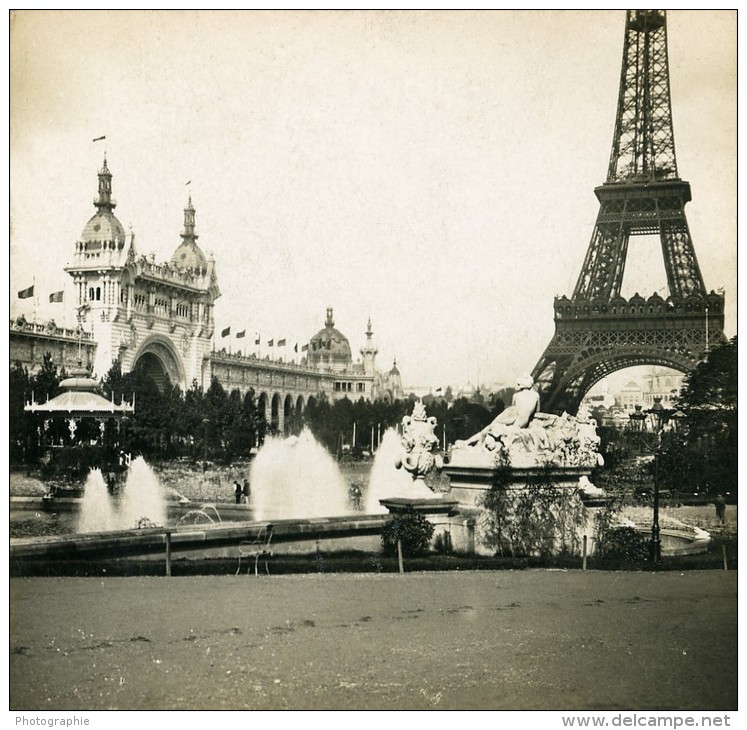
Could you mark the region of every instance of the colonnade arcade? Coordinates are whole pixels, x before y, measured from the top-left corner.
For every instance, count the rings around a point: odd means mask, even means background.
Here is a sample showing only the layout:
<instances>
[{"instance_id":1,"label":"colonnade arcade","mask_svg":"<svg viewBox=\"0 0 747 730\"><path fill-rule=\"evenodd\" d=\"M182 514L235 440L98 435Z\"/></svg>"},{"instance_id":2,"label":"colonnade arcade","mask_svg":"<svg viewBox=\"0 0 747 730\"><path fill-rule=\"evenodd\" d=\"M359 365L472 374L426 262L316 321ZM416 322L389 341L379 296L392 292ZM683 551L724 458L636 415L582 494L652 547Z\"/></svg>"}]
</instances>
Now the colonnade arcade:
<instances>
[{"instance_id":1,"label":"colonnade arcade","mask_svg":"<svg viewBox=\"0 0 747 730\"><path fill-rule=\"evenodd\" d=\"M296 395L289 393L269 392L263 391L255 395L258 412L265 417L268 427L268 433L275 434L289 435L298 423L304 412L307 402L302 395Z\"/></svg>"}]
</instances>

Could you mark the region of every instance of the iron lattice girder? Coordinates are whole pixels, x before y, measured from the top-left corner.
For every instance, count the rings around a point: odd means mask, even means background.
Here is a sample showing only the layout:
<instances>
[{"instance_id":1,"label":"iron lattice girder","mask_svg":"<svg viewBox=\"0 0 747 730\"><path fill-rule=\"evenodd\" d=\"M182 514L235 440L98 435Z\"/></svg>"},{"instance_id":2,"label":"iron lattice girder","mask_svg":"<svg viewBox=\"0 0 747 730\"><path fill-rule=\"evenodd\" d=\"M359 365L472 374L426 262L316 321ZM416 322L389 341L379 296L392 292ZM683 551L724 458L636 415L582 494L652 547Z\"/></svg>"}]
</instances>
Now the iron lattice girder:
<instances>
[{"instance_id":1,"label":"iron lattice girder","mask_svg":"<svg viewBox=\"0 0 747 730\"><path fill-rule=\"evenodd\" d=\"M671 112L666 25L666 12L661 10L628 10L627 14L619 95L615 129L607 179L609 183L643 178L651 180L673 179L678 177Z\"/></svg>"},{"instance_id":2,"label":"iron lattice girder","mask_svg":"<svg viewBox=\"0 0 747 730\"><path fill-rule=\"evenodd\" d=\"M727 340L723 332L723 296L713 293L704 298L691 297L684 302L673 300L667 302L655 295L647 300L640 297L627 301L621 298L607 302L572 302L564 297L556 300L555 334L532 373L540 391L544 410L559 412L563 410L575 411L585 393L602 378L620 369L642 365L657 365L687 372L695 366L710 347Z\"/></svg>"},{"instance_id":3,"label":"iron lattice girder","mask_svg":"<svg viewBox=\"0 0 747 730\"><path fill-rule=\"evenodd\" d=\"M638 365L659 365L687 372L693 368L710 345L724 341L724 296L706 293L683 208L691 199L690 184L679 179L675 153L670 97L665 10L633 10L627 12L622 67L615 128L607 181L594 190L601 205L586 255L572 298L555 298L555 334L532 374L541 391L543 410L575 412L584 394L600 379L617 370ZM646 300L637 295L628 300L620 297L630 236L659 234L670 296L665 300L655 294Z\"/></svg>"},{"instance_id":4,"label":"iron lattice girder","mask_svg":"<svg viewBox=\"0 0 747 730\"><path fill-rule=\"evenodd\" d=\"M594 190L601 204L595 227L580 275L573 294L574 298L609 298L619 296L622 288L629 239L631 235L659 234L668 286L671 293L680 297L705 295L705 287L692 243L684 209L685 204L691 199L690 185L683 180L654 183L605 184Z\"/></svg>"}]
</instances>

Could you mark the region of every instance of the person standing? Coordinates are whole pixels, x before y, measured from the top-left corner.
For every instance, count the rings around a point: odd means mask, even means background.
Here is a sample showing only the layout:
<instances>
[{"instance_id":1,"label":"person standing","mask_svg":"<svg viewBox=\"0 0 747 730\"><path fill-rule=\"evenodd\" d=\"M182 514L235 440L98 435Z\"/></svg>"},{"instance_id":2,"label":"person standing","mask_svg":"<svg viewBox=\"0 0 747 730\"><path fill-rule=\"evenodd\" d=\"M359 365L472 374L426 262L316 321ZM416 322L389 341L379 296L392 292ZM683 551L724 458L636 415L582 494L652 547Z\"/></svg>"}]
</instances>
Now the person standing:
<instances>
[{"instance_id":1,"label":"person standing","mask_svg":"<svg viewBox=\"0 0 747 730\"><path fill-rule=\"evenodd\" d=\"M236 504L240 504L242 499L242 487L239 481L235 479L234 483L235 493L235 500Z\"/></svg>"},{"instance_id":2,"label":"person standing","mask_svg":"<svg viewBox=\"0 0 747 730\"><path fill-rule=\"evenodd\" d=\"M725 523L725 519L726 503L722 494L718 494L714 502L716 510L717 517L720 523L723 524Z\"/></svg>"},{"instance_id":3,"label":"person standing","mask_svg":"<svg viewBox=\"0 0 747 730\"><path fill-rule=\"evenodd\" d=\"M243 503L248 503L251 492L250 484L247 478L244 478L242 491L243 499Z\"/></svg>"}]
</instances>

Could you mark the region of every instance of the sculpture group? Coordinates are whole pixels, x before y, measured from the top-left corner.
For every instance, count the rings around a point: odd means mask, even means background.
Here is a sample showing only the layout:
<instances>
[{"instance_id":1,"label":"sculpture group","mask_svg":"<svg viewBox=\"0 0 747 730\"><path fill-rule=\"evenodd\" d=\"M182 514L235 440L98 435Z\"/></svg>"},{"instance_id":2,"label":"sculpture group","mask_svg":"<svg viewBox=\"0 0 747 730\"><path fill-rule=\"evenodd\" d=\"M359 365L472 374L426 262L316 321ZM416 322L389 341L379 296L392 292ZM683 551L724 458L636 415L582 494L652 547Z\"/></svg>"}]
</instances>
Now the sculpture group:
<instances>
[{"instance_id":1,"label":"sculpture group","mask_svg":"<svg viewBox=\"0 0 747 730\"><path fill-rule=\"evenodd\" d=\"M598 452L600 439L596 432L596 422L586 414L575 416L565 413L560 416L539 411L540 400L531 377L523 376L517 381L517 390L512 399L512 404L498 415L489 425L467 440L456 442L451 453L451 463L462 465L525 468L550 467L596 467L602 458Z\"/></svg>"}]
</instances>

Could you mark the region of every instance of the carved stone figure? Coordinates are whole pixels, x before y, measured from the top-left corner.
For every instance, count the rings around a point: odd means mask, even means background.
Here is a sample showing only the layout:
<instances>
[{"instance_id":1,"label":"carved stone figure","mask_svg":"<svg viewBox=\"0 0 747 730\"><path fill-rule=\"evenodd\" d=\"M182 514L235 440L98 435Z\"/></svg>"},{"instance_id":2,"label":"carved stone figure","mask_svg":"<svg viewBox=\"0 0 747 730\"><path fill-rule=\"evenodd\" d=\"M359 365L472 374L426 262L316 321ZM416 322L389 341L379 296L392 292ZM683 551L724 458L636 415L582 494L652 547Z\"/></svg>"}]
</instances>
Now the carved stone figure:
<instances>
[{"instance_id":1,"label":"carved stone figure","mask_svg":"<svg viewBox=\"0 0 747 730\"><path fill-rule=\"evenodd\" d=\"M435 433L437 422L436 417L427 417L425 407L422 402L417 402L414 407L412 416L405 416L402 421L403 430L402 439L404 455L397 458L395 464L396 468L403 468L410 473L414 480L424 480L427 474L434 468L440 469L443 465L442 457L434 452L438 448L439 440Z\"/></svg>"},{"instance_id":2,"label":"carved stone figure","mask_svg":"<svg viewBox=\"0 0 747 730\"><path fill-rule=\"evenodd\" d=\"M496 449L496 442L511 432L511 428L526 428L539 410L539 395L533 387L534 383L531 376L521 376L517 382L517 390L514 394L511 405L499 414L489 425L466 441L465 445L471 445L484 441L486 446L490 451Z\"/></svg>"},{"instance_id":3,"label":"carved stone figure","mask_svg":"<svg viewBox=\"0 0 747 730\"><path fill-rule=\"evenodd\" d=\"M601 463L601 456L598 452L599 438L596 433L596 423L585 412L578 417L565 413L560 416L539 411L539 394L534 390L531 378L525 377L519 380L519 389L515 395L511 405L484 429L465 441L457 441L452 452L451 463L488 466L539 467L549 466L562 467L593 467Z\"/></svg>"}]
</instances>

